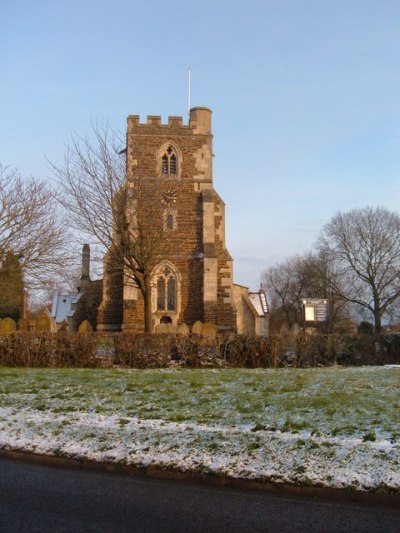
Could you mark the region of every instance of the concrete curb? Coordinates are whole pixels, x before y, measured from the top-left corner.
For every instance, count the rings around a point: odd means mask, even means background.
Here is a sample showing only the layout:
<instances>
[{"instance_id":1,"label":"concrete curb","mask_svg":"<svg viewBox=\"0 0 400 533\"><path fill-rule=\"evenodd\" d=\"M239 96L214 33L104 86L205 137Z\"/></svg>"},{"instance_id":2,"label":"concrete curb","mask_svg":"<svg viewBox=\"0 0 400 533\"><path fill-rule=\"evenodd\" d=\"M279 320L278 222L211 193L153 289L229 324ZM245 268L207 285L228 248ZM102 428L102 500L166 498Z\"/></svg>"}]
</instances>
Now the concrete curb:
<instances>
[{"instance_id":1,"label":"concrete curb","mask_svg":"<svg viewBox=\"0 0 400 533\"><path fill-rule=\"evenodd\" d=\"M344 501L361 505L393 507L400 510L400 494L382 494L370 492L330 488L318 486L305 486L267 481L255 481L241 478L219 477L208 474L202 474L165 469L155 466L143 467L113 463L99 462L83 458L79 459L37 454L30 452L0 449L0 458L30 462L55 467L82 469L132 476L138 476L150 478L189 482L196 484L263 492L284 496L297 496L305 498L320 499L335 501Z\"/></svg>"}]
</instances>

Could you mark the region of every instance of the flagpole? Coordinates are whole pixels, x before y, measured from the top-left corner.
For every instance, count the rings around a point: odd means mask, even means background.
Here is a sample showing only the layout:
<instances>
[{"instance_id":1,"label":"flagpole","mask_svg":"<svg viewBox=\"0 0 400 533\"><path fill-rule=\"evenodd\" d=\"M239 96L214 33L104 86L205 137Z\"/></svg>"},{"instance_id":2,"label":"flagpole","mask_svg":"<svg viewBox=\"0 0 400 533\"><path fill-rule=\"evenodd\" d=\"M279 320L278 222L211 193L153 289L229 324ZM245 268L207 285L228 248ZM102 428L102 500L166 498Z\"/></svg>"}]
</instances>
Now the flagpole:
<instances>
[{"instance_id":1,"label":"flagpole","mask_svg":"<svg viewBox=\"0 0 400 533\"><path fill-rule=\"evenodd\" d=\"M188 74L188 115L190 118L191 100L191 69L189 65Z\"/></svg>"}]
</instances>

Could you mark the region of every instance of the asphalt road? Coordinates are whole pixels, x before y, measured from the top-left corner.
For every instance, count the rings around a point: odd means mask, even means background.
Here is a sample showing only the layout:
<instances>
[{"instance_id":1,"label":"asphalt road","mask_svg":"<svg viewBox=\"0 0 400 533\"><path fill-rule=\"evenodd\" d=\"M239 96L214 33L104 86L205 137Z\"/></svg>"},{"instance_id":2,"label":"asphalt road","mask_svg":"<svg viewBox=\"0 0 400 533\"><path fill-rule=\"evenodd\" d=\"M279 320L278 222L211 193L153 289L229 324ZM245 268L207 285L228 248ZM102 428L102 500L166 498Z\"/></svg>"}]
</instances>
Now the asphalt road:
<instances>
[{"instance_id":1,"label":"asphalt road","mask_svg":"<svg viewBox=\"0 0 400 533\"><path fill-rule=\"evenodd\" d=\"M4 459L0 459L0 529L1 533L16 532L75 532L117 533L128 532L220 532L224 533L269 531L274 532L381 532L388 533L400 531L400 496L399 507L389 507L382 505L356 504L345 501L333 501L224 488L188 483L128 476L83 470L61 468Z\"/></svg>"}]
</instances>

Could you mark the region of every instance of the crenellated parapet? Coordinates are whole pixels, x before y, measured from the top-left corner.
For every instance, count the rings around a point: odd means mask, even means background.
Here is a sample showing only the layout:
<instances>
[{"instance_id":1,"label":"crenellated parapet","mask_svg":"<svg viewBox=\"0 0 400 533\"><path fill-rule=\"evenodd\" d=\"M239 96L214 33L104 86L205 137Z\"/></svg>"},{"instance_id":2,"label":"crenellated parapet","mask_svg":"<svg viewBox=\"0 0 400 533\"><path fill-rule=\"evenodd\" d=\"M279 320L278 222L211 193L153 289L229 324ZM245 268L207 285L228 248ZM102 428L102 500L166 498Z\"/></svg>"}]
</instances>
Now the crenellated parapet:
<instances>
[{"instance_id":1,"label":"crenellated parapet","mask_svg":"<svg viewBox=\"0 0 400 533\"><path fill-rule=\"evenodd\" d=\"M196 107L191 109L188 124L184 124L182 116L168 116L168 123L163 123L160 115L149 115L145 123L141 123L139 115L132 115L128 116L127 139L127 179L131 182L137 179L153 178L157 177L165 180L176 179L189 179L198 184L198 188L210 186L212 179L212 128L211 121L212 111L205 107Z\"/></svg>"},{"instance_id":2,"label":"crenellated parapet","mask_svg":"<svg viewBox=\"0 0 400 533\"><path fill-rule=\"evenodd\" d=\"M128 134L141 130L151 129L158 128L165 131L166 135L170 130L177 129L181 129L191 134L211 134L211 115L212 111L208 108L204 107L195 107L190 110L189 120L188 124L183 124L183 116L169 116L167 124L162 122L162 117L158 115L148 115L146 122L140 122L140 115L129 115L127 119L128 125Z\"/></svg>"},{"instance_id":3,"label":"crenellated parapet","mask_svg":"<svg viewBox=\"0 0 400 533\"><path fill-rule=\"evenodd\" d=\"M179 129L184 128L182 129L190 130L191 128L190 124L183 124L183 120L182 116L168 116L168 123L162 123L162 117L157 115L148 115L146 123L140 122L140 115L130 115L127 120L128 122L128 134L135 131L139 129L142 130L151 129L152 131L156 128L160 128L168 132L169 130L178 128Z\"/></svg>"}]
</instances>

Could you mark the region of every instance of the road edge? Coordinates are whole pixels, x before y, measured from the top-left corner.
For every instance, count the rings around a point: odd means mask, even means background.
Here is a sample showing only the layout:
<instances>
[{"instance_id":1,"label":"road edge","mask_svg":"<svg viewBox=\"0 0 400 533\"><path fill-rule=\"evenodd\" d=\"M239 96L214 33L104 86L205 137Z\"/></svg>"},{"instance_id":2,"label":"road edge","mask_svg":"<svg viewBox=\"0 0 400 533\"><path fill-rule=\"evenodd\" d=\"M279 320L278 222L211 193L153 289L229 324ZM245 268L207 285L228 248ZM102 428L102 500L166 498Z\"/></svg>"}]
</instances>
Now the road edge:
<instances>
[{"instance_id":1,"label":"road edge","mask_svg":"<svg viewBox=\"0 0 400 533\"><path fill-rule=\"evenodd\" d=\"M141 477L188 482L204 485L262 492L269 492L270 494L306 497L315 499L344 500L357 504L382 505L399 509L400 499L400 494L380 493L347 489L342 489L311 485L298 485L286 483L280 483L268 480L262 481L220 476L204 473L187 472L159 467L153 465L147 466L126 465L118 463L100 462L84 458L61 457L52 455L45 455L19 450L0 449L0 458L43 464L47 466L90 470L125 475L135 477Z\"/></svg>"}]
</instances>

